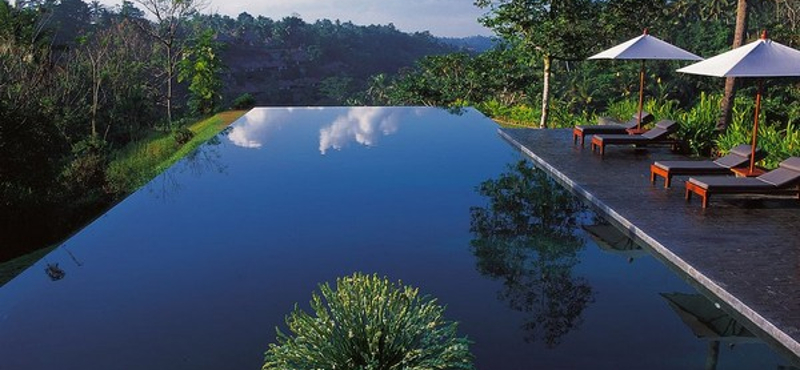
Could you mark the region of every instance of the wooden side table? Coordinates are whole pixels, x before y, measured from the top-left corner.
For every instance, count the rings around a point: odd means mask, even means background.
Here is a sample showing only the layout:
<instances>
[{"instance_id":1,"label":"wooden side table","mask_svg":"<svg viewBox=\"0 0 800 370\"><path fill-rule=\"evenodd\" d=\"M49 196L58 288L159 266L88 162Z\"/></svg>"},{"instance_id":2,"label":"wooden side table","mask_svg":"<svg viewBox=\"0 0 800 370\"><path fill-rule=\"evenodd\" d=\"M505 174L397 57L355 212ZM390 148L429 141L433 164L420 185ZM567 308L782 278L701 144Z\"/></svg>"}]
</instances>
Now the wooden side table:
<instances>
[{"instance_id":1,"label":"wooden side table","mask_svg":"<svg viewBox=\"0 0 800 370\"><path fill-rule=\"evenodd\" d=\"M763 168L759 167L754 168L753 172L749 172L749 166L747 167L735 168L731 168L731 170L735 175L737 177L756 177L761 175L767 172L767 170Z\"/></svg>"},{"instance_id":2,"label":"wooden side table","mask_svg":"<svg viewBox=\"0 0 800 370\"><path fill-rule=\"evenodd\" d=\"M626 132L630 135L640 135L648 131L648 129L642 128L629 128L631 129L626 129Z\"/></svg>"}]
</instances>

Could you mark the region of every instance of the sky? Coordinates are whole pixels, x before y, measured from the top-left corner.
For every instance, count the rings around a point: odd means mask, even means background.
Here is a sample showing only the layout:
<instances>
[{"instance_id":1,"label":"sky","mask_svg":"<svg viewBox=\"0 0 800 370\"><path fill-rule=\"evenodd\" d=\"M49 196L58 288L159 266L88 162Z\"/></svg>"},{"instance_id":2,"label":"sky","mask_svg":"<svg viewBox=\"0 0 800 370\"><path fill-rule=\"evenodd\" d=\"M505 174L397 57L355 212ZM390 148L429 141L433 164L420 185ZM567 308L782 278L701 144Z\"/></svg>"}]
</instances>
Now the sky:
<instances>
[{"instance_id":1,"label":"sky","mask_svg":"<svg viewBox=\"0 0 800 370\"><path fill-rule=\"evenodd\" d=\"M244 11L254 16L260 15L274 19L279 19L297 13L306 22L312 23L318 19L349 21L359 25L379 24L384 25L392 23L400 30L405 32L428 31L436 36L447 37L461 37L477 35L491 36L492 32L479 24L477 20L484 12L473 4L473 0L294 0L210 0L210 6L203 12L208 13L218 13L235 17ZM105 6L116 6L120 4L122 0L100 0Z\"/></svg>"}]
</instances>

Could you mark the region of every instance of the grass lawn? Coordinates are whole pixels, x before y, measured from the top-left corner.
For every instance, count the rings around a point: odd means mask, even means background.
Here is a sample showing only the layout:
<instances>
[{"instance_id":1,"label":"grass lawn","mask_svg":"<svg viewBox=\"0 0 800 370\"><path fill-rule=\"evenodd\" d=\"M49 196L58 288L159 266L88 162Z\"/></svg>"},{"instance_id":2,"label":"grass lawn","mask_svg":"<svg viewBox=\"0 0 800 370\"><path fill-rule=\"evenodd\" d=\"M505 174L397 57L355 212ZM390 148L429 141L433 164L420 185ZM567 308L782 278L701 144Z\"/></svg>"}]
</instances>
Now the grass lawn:
<instances>
[{"instance_id":1,"label":"grass lawn","mask_svg":"<svg viewBox=\"0 0 800 370\"><path fill-rule=\"evenodd\" d=\"M109 165L106 178L108 191L122 197L133 192L145 184L217 134L248 111L238 110L220 113L187 127L194 135L190 141L183 145L178 145L171 133L155 133L146 139L131 144L120 150L116 156Z\"/></svg>"}]
</instances>

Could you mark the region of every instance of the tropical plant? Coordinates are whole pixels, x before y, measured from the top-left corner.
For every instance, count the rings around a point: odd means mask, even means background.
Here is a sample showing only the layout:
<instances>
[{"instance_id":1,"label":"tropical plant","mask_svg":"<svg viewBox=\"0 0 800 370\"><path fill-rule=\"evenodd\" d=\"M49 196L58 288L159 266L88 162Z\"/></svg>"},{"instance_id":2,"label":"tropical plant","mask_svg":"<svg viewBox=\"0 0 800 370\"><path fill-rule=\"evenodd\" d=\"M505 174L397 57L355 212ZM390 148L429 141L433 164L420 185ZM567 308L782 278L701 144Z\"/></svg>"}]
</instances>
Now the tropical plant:
<instances>
[{"instance_id":1,"label":"tropical plant","mask_svg":"<svg viewBox=\"0 0 800 370\"><path fill-rule=\"evenodd\" d=\"M721 95L716 95L710 96L704 92L701 92L699 102L688 111L680 114L677 117L680 126L677 136L682 143L692 154L697 155L709 156L714 146L714 140L717 134L715 127L716 122L719 115L719 110L721 99Z\"/></svg>"},{"instance_id":2,"label":"tropical plant","mask_svg":"<svg viewBox=\"0 0 800 370\"><path fill-rule=\"evenodd\" d=\"M776 168L781 161L793 156L800 156L800 129L795 124L791 123L784 128L777 124L772 124L759 125L758 140L758 147L767 153L766 158L759 164L768 169ZM720 136L716 142L721 152L726 152L735 146L744 143L750 143L752 139L752 117L746 117L750 119L737 119L736 110L734 107L734 115L731 124L726 132Z\"/></svg>"},{"instance_id":3,"label":"tropical plant","mask_svg":"<svg viewBox=\"0 0 800 370\"><path fill-rule=\"evenodd\" d=\"M224 66L219 54L222 43L214 41L214 32L211 28L200 32L190 47L188 47L179 65L178 81L182 82L188 79L189 83L188 89L190 93L189 105L192 112L201 115L207 115L212 113L218 108L221 97L222 81L219 74Z\"/></svg>"},{"instance_id":4,"label":"tropical plant","mask_svg":"<svg viewBox=\"0 0 800 370\"><path fill-rule=\"evenodd\" d=\"M278 329L277 344L271 344L265 355L265 361L262 369L299 370L326 369L396 370L459 369L474 369L467 338L457 338L457 324L444 319L444 308L429 296L420 296L418 289L391 282L386 278L356 273L350 276L337 279L335 291L327 282L319 286L319 294L314 292L310 303L313 314L308 314L296 306L294 310L285 320L292 335L286 335Z\"/></svg>"},{"instance_id":5,"label":"tropical plant","mask_svg":"<svg viewBox=\"0 0 800 370\"><path fill-rule=\"evenodd\" d=\"M654 99L649 99L644 103L643 110L650 113L656 120L667 119L677 120L682 111L678 106L676 101L670 100L658 101ZM638 110L638 102L630 99L616 101L610 104L603 115L613 117L617 119L626 120L634 115Z\"/></svg>"}]
</instances>

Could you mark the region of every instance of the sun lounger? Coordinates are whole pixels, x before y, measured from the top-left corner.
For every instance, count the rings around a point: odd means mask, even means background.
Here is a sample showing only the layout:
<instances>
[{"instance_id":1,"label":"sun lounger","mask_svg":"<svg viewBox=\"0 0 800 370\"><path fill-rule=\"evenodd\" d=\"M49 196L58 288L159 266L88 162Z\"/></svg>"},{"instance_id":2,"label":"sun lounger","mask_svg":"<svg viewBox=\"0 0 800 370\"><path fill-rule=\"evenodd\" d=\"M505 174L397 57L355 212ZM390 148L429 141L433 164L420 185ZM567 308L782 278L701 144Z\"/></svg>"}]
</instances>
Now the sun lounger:
<instances>
[{"instance_id":1,"label":"sun lounger","mask_svg":"<svg viewBox=\"0 0 800 370\"><path fill-rule=\"evenodd\" d=\"M652 164L650 168L650 181L654 185L657 175L665 179L664 184L665 188L670 188L672 176L679 175L733 175L731 169L749 164L751 152L751 145L743 144L732 148L728 154L713 161L659 161ZM758 149L756 153L756 160L763 159L766 153Z\"/></svg>"},{"instance_id":2,"label":"sun lounger","mask_svg":"<svg viewBox=\"0 0 800 370\"><path fill-rule=\"evenodd\" d=\"M674 145L675 141L669 139L670 135L678 130L679 126L676 122L669 120L661 120L651 129L641 135L607 134L592 135L591 148L593 152L597 149L602 157L604 154L605 146L612 145L641 145L669 143Z\"/></svg>"},{"instance_id":3,"label":"sun lounger","mask_svg":"<svg viewBox=\"0 0 800 370\"><path fill-rule=\"evenodd\" d=\"M628 129L632 129L638 127L638 113L637 111L628 122L620 122L608 117L602 117L598 119L600 124L596 125L579 125L574 127L573 132L573 144L576 144L579 138L583 148L584 144L584 136L596 134L626 134ZM642 126L653 121L653 116L647 112L642 112Z\"/></svg>"},{"instance_id":4,"label":"sun lounger","mask_svg":"<svg viewBox=\"0 0 800 370\"><path fill-rule=\"evenodd\" d=\"M696 194L701 197L703 209L707 207L709 198L713 194L777 194L788 193L800 197L800 157L792 157L780 163L778 168L757 177L720 177L716 176L692 177L686 182L686 200L690 202L692 193Z\"/></svg>"}]
</instances>

